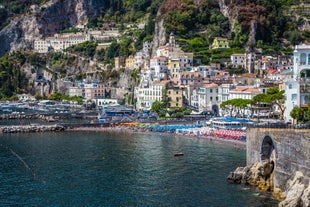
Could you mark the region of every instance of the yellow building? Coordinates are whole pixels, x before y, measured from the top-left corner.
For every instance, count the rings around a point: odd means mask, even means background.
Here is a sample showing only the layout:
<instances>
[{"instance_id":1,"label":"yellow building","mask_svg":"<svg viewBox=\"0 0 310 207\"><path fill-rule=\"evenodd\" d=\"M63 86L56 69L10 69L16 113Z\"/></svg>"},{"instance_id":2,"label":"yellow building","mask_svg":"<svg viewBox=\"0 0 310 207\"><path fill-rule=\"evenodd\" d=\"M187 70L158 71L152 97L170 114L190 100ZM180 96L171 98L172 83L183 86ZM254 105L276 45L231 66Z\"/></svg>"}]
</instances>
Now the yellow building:
<instances>
[{"instance_id":1,"label":"yellow building","mask_svg":"<svg viewBox=\"0 0 310 207\"><path fill-rule=\"evenodd\" d=\"M168 86L166 95L167 95L168 102L168 106L170 109L173 108L182 108L183 106L183 91L181 87L175 86L170 82L169 86Z\"/></svg>"},{"instance_id":2,"label":"yellow building","mask_svg":"<svg viewBox=\"0 0 310 207\"><path fill-rule=\"evenodd\" d=\"M227 38L216 37L213 42L212 47L212 49L226 49L230 48L229 43L227 39Z\"/></svg>"},{"instance_id":3,"label":"yellow building","mask_svg":"<svg viewBox=\"0 0 310 207\"><path fill-rule=\"evenodd\" d=\"M169 108L182 108L183 106L183 101L182 90L177 88L172 88L174 89L168 89L167 92Z\"/></svg>"},{"instance_id":4,"label":"yellow building","mask_svg":"<svg viewBox=\"0 0 310 207\"><path fill-rule=\"evenodd\" d=\"M134 62L135 60L133 56L130 56L126 58L125 63L125 67L128 68L133 68L134 66Z\"/></svg>"},{"instance_id":5,"label":"yellow building","mask_svg":"<svg viewBox=\"0 0 310 207\"><path fill-rule=\"evenodd\" d=\"M175 78L180 78L180 71L181 73L180 67L180 63L179 59L170 59L168 63L168 68L170 76L172 79Z\"/></svg>"}]
</instances>

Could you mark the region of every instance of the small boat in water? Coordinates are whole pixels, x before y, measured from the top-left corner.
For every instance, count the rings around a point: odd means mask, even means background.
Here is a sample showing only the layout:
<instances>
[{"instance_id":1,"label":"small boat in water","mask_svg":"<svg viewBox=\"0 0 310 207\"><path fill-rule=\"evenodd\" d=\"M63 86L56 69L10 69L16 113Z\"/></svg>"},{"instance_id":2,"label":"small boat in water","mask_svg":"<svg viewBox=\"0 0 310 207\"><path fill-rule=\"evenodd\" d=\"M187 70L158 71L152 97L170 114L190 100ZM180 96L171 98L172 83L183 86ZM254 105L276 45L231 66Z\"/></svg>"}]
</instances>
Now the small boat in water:
<instances>
[{"instance_id":1,"label":"small boat in water","mask_svg":"<svg viewBox=\"0 0 310 207\"><path fill-rule=\"evenodd\" d=\"M185 155L181 152L176 153L173 155L176 157L178 156L182 156Z\"/></svg>"}]
</instances>

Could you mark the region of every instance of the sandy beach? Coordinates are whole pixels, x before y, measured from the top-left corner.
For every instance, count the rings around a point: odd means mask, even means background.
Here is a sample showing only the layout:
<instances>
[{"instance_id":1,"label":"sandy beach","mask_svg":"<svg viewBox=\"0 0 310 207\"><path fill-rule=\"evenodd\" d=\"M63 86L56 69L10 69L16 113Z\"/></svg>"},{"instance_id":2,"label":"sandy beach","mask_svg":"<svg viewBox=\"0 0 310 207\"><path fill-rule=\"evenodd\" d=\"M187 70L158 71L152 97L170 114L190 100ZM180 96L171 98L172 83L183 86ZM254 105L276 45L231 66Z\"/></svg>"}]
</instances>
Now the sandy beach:
<instances>
[{"instance_id":1,"label":"sandy beach","mask_svg":"<svg viewBox=\"0 0 310 207\"><path fill-rule=\"evenodd\" d=\"M68 131L92 131L105 132L126 133L150 133L168 136L181 137L187 138L189 137L195 139L201 139L209 141L218 144L222 144L240 149L246 149L246 142L232 139L215 137L213 136L197 136L193 134L186 134L186 135L167 132L154 132L149 130L145 130L138 127L130 126L116 125L118 126L106 127L81 127L69 129L65 130Z\"/></svg>"}]
</instances>

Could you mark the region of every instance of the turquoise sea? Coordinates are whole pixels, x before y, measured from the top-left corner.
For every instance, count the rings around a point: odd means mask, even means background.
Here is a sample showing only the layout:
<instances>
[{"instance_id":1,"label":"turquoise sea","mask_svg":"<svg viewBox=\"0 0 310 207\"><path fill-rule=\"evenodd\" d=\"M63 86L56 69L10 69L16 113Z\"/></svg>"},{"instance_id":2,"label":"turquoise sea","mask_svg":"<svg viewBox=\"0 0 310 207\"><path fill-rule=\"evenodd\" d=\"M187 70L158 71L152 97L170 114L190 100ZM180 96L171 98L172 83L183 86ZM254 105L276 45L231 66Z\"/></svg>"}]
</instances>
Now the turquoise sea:
<instances>
[{"instance_id":1,"label":"turquoise sea","mask_svg":"<svg viewBox=\"0 0 310 207\"><path fill-rule=\"evenodd\" d=\"M252 207L277 206L277 202L268 194L261 193L256 189L249 186L230 184L225 180L228 174L239 166L245 166L245 151L229 146L213 143L208 140L193 138L167 136L155 134L140 134L93 132L60 132L54 133L0 134L0 206L27 206L72 207L125 206L178 206L195 207L199 206L222 207ZM175 157L174 153L183 152L185 156Z\"/></svg>"}]
</instances>

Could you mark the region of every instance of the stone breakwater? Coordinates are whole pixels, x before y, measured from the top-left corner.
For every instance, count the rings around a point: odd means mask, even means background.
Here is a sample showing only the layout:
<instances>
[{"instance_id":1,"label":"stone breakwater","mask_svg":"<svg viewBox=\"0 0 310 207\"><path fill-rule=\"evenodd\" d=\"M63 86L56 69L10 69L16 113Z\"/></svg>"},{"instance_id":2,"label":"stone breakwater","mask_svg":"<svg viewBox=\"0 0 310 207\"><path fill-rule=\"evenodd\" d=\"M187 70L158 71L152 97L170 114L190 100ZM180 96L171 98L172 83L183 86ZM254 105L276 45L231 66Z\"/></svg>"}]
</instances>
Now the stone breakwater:
<instances>
[{"instance_id":1,"label":"stone breakwater","mask_svg":"<svg viewBox=\"0 0 310 207\"><path fill-rule=\"evenodd\" d=\"M3 119L32 119L39 118L39 114L1 114L0 117L1 121Z\"/></svg>"},{"instance_id":2,"label":"stone breakwater","mask_svg":"<svg viewBox=\"0 0 310 207\"><path fill-rule=\"evenodd\" d=\"M64 131L65 129L65 127L61 125L57 124L53 125L28 125L10 126L1 126L0 129L0 133L22 133L39 132L56 131Z\"/></svg>"},{"instance_id":3,"label":"stone breakwater","mask_svg":"<svg viewBox=\"0 0 310 207\"><path fill-rule=\"evenodd\" d=\"M94 120L97 119L98 114L95 112L90 112L88 113L33 113L29 114L21 113L1 114L0 115L0 120L15 119L21 119L19 120L28 119L40 119L47 122L51 122L64 119L69 119L73 118L82 119L90 119Z\"/></svg>"}]
</instances>

